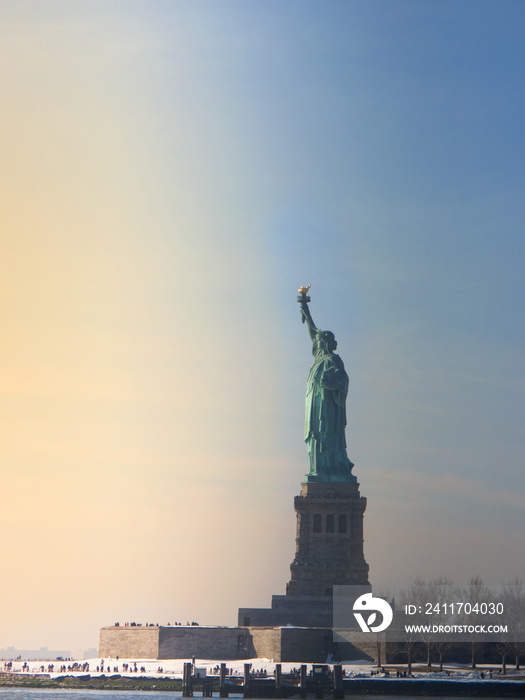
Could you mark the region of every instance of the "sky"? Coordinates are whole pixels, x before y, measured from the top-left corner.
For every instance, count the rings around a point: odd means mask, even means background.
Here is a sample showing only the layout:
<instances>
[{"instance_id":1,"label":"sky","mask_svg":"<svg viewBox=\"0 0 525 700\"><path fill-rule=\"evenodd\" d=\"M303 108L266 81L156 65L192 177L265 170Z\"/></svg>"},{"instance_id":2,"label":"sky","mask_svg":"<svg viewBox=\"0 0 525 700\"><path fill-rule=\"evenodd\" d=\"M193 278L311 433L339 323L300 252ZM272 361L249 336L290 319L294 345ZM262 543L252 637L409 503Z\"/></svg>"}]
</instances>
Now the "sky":
<instances>
[{"instance_id":1,"label":"sky","mask_svg":"<svg viewBox=\"0 0 525 700\"><path fill-rule=\"evenodd\" d=\"M525 430L524 209L525 5L518 0L253 0L126 0L0 0L0 325L0 601L0 648L88 649L98 646L99 627L125 621L236 625L238 607L268 607L273 593L283 595L295 549L294 498L309 464L303 439L305 390L312 349L296 303L298 286L311 283L311 313L318 327L334 331L350 379L347 436L349 457L368 504L364 522L365 552L373 587L390 587L445 575L460 585L477 575L494 586L525 575Z\"/></svg>"}]
</instances>

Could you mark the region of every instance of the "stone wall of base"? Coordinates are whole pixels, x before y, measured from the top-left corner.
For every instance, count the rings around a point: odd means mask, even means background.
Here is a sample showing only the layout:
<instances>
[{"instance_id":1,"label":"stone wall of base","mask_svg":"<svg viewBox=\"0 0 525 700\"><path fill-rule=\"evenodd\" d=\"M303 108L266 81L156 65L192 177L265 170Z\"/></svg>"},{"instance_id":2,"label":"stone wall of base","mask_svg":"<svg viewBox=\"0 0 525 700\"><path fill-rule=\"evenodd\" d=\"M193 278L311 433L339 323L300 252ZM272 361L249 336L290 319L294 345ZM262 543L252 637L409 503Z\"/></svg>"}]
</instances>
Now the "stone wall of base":
<instances>
[{"instance_id":1,"label":"stone wall of base","mask_svg":"<svg viewBox=\"0 0 525 700\"><path fill-rule=\"evenodd\" d=\"M281 660L285 660L290 662L319 663L324 663L331 651L332 637L332 630L327 628L303 628L281 627Z\"/></svg>"},{"instance_id":2,"label":"stone wall of base","mask_svg":"<svg viewBox=\"0 0 525 700\"><path fill-rule=\"evenodd\" d=\"M160 628L159 643L159 659L188 658L214 659L231 660L246 658L251 646L250 636L248 630L241 628L213 628L193 626L194 627L166 627Z\"/></svg>"},{"instance_id":3,"label":"stone wall of base","mask_svg":"<svg viewBox=\"0 0 525 700\"><path fill-rule=\"evenodd\" d=\"M159 633L161 628L157 627L105 627L100 630L99 655L102 658L110 657L155 659L159 658Z\"/></svg>"},{"instance_id":4,"label":"stone wall of base","mask_svg":"<svg viewBox=\"0 0 525 700\"><path fill-rule=\"evenodd\" d=\"M281 661L282 657L281 628L277 627L263 627L255 628L247 628L251 638L251 643L250 658L265 658L276 661Z\"/></svg>"},{"instance_id":5,"label":"stone wall of base","mask_svg":"<svg viewBox=\"0 0 525 700\"><path fill-rule=\"evenodd\" d=\"M303 650L307 655L304 660L311 661L322 660L315 651L323 634L302 629L274 627L237 627L233 628L223 627L107 627L100 630L99 657L109 657L154 659L195 658L215 660L233 660L255 658L267 658L275 661L292 660L300 660ZM283 657L283 639L286 650L289 659Z\"/></svg>"},{"instance_id":6,"label":"stone wall of base","mask_svg":"<svg viewBox=\"0 0 525 700\"><path fill-rule=\"evenodd\" d=\"M331 628L283 627L153 627L105 627L100 630L99 656L142 659L188 659L195 658L222 661L256 658L266 658L279 662L314 663L325 662L329 654L334 653L340 659L353 659L374 658L375 650L369 645L333 644Z\"/></svg>"}]
</instances>

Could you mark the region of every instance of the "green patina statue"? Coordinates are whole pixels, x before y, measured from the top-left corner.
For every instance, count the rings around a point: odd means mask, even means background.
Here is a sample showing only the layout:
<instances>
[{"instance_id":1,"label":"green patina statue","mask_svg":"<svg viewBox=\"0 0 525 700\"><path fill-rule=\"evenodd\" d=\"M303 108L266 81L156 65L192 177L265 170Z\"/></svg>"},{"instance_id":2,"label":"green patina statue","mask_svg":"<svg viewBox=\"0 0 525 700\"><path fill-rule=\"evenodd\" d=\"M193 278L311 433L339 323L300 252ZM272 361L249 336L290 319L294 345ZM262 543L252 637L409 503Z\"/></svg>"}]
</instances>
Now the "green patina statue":
<instances>
[{"instance_id":1,"label":"green patina statue","mask_svg":"<svg viewBox=\"0 0 525 700\"><path fill-rule=\"evenodd\" d=\"M310 298L307 294L310 289L310 285L300 287L298 300L300 304L303 323L306 321L312 343L314 362L310 370L307 383L305 421L305 441L308 446L310 472L305 478L305 482L356 482L356 478L351 472L353 465L347 456L345 435L346 419L346 400L349 381L342 359L334 352L337 346L334 334L330 331L319 330L315 325L311 316L308 305Z\"/></svg>"}]
</instances>

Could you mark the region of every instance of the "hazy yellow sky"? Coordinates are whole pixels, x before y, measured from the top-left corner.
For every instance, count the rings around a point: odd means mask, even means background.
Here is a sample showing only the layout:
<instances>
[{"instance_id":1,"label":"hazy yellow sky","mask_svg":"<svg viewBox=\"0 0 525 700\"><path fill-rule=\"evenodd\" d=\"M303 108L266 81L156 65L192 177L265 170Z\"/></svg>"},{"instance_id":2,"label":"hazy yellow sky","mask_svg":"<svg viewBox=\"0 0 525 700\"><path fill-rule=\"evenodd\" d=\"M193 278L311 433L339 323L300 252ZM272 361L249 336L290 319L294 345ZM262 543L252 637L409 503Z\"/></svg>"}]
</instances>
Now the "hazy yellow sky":
<instances>
[{"instance_id":1,"label":"hazy yellow sky","mask_svg":"<svg viewBox=\"0 0 525 700\"><path fill-rule=\"evenodd\" d=\"M312 282L312 313L319 326L335 331L349 375L349 455L369 504L365 519L365 551L374 584L399 585L415 578L446 575L460 583L479 573L491 584L525 575L523 552L523 330L523 159L520 28L525 17L517 4L502 18L489 3L463 4L440 2L220 2L0 0L0 317L2 325L0 352L0 548L2 561L0 647L78 649L97 647L99 627L118 621L235 624L237 606L268 606L272 593L283 593L294 551L295 521L292 502L308 463L303 441L304 392L311 354L295 301L297 286Z\"/></svg>"}]
</instances>

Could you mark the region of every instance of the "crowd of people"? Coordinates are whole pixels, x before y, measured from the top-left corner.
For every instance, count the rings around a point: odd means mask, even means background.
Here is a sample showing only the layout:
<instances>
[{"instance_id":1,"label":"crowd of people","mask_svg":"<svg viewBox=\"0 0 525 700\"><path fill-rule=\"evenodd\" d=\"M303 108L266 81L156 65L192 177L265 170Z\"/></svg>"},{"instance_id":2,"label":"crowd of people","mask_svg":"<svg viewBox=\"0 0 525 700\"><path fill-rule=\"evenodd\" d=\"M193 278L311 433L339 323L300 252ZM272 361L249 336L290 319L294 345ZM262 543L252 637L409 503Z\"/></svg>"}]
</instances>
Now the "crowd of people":
<instances>
[{"instance_id":1,"label":"crowd of people","mask_svg":"<svg viewBox=\"0 0 525 700\"><path fill-rule=\"evenodd\" d=\"M210 674L213 675L218 675L220 672L220 667L221 666L217 665L216 666L210 669ZM238 672L234 672L234 669L230 668L226 668L226 675L231 675L229 676L238 675L240 674ZM195 666L195 661L193 658L193 666Z\"/></svg>"},{"instance_id":2,"label":"crowd of people","mask_svg":"<svg viewBox=\"0 0 525 700\"><path fill-rule=\"evenodd\" d=\"M57 673L78 672L89 673L90 669L90 666L88 662L81 663L79 662L75 662L69 665L63 664L55 668L55 664L51 663L47 665L47 670L45 665L41 665L37 667L31 668L26 660L20 669L24 673L34 672L37 671L41 673ZM8 661L3 663L3 672L13 672L13 661Z\"/></svg>"},{"instance_id":3,"label":"crowd of people","mask_svg":"<svg viewBox=\"0 0 525 700\"><path fill-rule=\"evenodd\" d=\"M182 622L177 621L173 623L168 622L166 625L161 625L158 623L146 623L128 622L124 622L122 626L120 622L115 622L114 625L116 627L124 626L125 627L143 627L141 626L150 627L175 626L184 626ZM199 626L199 623L195 621L191 622L187 621L185 626Z\"/></svg>"}]
</instances>

